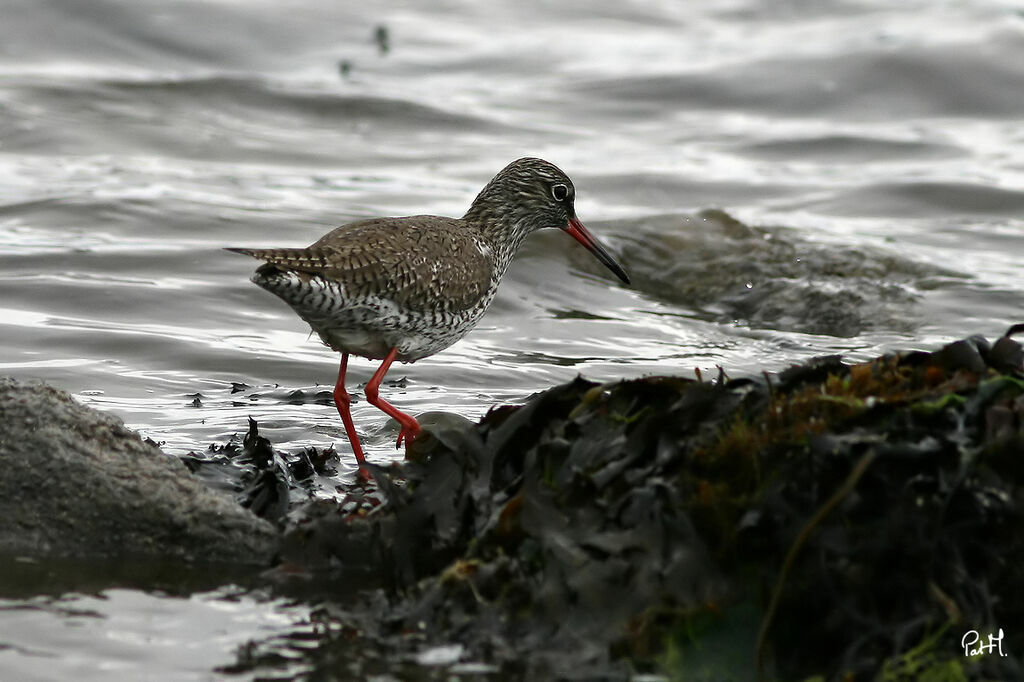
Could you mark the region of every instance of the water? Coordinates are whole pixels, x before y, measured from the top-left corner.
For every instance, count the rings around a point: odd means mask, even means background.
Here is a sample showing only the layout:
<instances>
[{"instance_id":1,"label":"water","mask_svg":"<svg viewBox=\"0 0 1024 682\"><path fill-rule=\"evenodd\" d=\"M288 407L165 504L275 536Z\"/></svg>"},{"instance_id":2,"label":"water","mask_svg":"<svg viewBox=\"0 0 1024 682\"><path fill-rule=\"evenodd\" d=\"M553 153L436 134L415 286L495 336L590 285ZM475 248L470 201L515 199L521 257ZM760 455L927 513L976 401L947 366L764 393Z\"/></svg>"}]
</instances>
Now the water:
<instances>
[{"instance_id":1,"label":"water","mask_svg":"<svg viewBox=\"0 0 1024 682\"><path fill-rule=\"evenodd\" d=\"M126 679L193 680L215 679L215 669L230 661L230 654L243 647L252 637L267 638L283 628L295 629L295 623L305 617L302 609L277 601L239 597L225 590L195 594L184 598L113 587L99 595L69 594L60 598L36 597L5 604L2 616L4 623L4 680Z\"/></svg>"},{"instance_id":2,"label":"water","mask_svg":"<svg viewBox=\"0 0 1024 682\"><path fill-rule=\"evenodd\" d=\"M381 392L413 415L438 409L476 419L495 403L512 402L580 373L597 380L724 370L735 376L838 351L859 359L896 348L928 348L973 332L995 336L1021 317L1024 192L1024 16L1012 2L873 1L516 3L503 7L453 0L427 8L395 1L345 8L329 2L48 2L5 0L0 23L0 372L49 381L99 409L110 410L175 454L200 450L243 430L248 415L282 448L335 443L348 452L334 407L308 399L333 385L338 358L314 339L284 304L247 282L254 263L221 247L306 245L337 224L365 216L422 213L461 215L481 186L511 159L534 154L558 164L575 180L581 219L618 254L637 285L622 287L563 233L534 235L511 270L489 314L465 340L440 355L391 371L407 385ZM204 670L232 662L235 643L302 620L304 614L255 599L232 601L231 641L212 640L198 627L223 600L216 592L184 598L110 589L87 604L94 625L67 639L80 595L54 596L46 609L20 594L0 602L0 667L20 670L26 679L104 679L125 660L140 661L170 680L213 676L182 667L145 636L106 646L147 611L178 624L157 636L180 649L202 646ZM362 400L353 410L373 461L395 459L394 428ZM720 208L756 231L692 215ZM370 378L372 363L352 361L352 386ZM24 629L28 612L39 652L9 633Z\"/></svg>"}]
</instances>

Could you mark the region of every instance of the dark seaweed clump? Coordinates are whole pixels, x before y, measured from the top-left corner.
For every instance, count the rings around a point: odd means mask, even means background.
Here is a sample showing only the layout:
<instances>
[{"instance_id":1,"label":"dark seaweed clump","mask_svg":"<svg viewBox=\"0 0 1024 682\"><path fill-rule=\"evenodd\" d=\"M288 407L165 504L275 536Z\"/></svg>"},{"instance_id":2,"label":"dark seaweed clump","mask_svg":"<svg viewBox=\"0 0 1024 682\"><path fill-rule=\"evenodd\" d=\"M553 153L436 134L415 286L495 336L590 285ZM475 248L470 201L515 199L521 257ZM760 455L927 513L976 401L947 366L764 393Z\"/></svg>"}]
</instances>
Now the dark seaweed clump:
<instances>
[{"instance_id":1,"label":"dark seaweed clump","mask_svg":"<svg viewBox=\"0 0 1024 682\"><path fill-rule=\"evenodd\" d=\"M281 584L337 585L325 578L356 570L375 577L375 587L333 599L325 592L315 637L302 639L303 657L317 680L404 670L414 679L489 673L486 679L625 679L641 671L688 679L915 679L1024 679L1024 535L1021 531L1024 471L1024 350L1012 337L1016 327L993 344L975 336L933 352L896 353L854 366L830 356L767 378L706 381L659 377L602 385L579 379L537 395L522 406L495 409L472 429L441 431L420 439L406 465L374 470L377 488L355 489L343 503L318 501L294 510L278 575L294 576ZM960 640L972 629L984 638L1003 629L1002 651L966 657ZM268 645L253 644L240 655L236 671L273 667ZM421 668L438 651L453 652L446 668ZM358 504L360 496L384 499L381 505Z\"/></svg>"}]
</instances>

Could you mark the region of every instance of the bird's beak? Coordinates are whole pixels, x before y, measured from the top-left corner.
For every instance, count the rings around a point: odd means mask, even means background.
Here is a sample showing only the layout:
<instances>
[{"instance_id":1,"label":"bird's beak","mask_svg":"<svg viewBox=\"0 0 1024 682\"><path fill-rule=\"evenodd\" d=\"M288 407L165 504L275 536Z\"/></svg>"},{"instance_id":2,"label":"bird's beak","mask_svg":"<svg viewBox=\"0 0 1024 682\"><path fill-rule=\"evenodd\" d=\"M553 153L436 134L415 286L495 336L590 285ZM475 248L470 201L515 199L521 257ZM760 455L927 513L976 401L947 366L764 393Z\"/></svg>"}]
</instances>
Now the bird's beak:
<instances>
[{"instance_id":1,"label":"bird's beak","mask_svg":"<svg viewBox=\"0 0 1024 682\"><path fill-rule=\"evenodd\" d=\"M630 285L630 279L622 267L599 241L588 231L577 217L572 216L564 230L591 252L595 257L625 283Z\"/></svg>"}]
</instances>

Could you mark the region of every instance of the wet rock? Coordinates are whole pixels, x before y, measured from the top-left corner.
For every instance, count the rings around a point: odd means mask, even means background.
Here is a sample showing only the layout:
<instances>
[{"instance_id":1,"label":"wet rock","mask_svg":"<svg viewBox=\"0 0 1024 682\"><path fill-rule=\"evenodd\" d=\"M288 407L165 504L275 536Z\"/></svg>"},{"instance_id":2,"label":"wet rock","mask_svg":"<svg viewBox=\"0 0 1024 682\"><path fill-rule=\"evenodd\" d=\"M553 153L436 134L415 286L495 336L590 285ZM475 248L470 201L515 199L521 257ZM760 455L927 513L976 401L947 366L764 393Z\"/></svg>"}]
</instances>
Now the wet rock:
<instances>
[{"instance_id":1,"label":"wet rock","mask_svg":"<svg viewBox=\"0 0 1024 682\"><path fill-rule=\"evenodd\" d=\"M621 221L607 225L607 231L617 236L618 251L633 279L633 287L652 297L687 307L706 319L760 328L849 338L875 329L913 331L918 325L920 292L963 279L965 275L878 249L812 243L801 240L795 231L779 227L749 226L718 210L706 210L692 216L653 216L624 225ZM593 266L581 260L577 266L588 270Z\"/></svg>"},{"instance_id":2,"label":"wet rock","mask_svg":"<svg viewBox=\"0 0 1024 682\"><path fill-rule=\"evenodd\" d=\"M28 384L3 376L0 380L0 531L0 552L37 557L150 558L257 564L268 563L276 549L277 535L273 527L227 498L212 491L192 477L181 462L141 439L117 418L80 405L66 393L46 385Z\"/></svg>"}]
</instances>

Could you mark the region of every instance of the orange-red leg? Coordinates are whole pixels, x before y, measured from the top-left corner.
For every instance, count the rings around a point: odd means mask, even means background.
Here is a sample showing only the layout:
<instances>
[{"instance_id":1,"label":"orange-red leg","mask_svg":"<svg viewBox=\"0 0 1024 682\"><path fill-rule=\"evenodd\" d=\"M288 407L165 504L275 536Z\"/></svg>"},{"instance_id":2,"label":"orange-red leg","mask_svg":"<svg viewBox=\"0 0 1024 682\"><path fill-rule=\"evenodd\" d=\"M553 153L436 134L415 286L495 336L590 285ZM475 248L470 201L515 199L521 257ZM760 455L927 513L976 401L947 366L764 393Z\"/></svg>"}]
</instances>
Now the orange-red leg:
<instances>
[{"instance_id":1,"label":"orange-red leg","mask_svg":"<svg viewBox=\"0 0 1024 682\"><path fill-rule=\"evenodd\" d=\"M408 450L409 443L420 434L421 428L415 418L402 412L379 397L379 386L397 355L397 347L391 349L378 369L367 384L365 390L368 402L377 407L399 422L401 429L395 446L400 447L404 439Z\"/></svg>"},{"instance_id":2,"label":"orange-red leg","mask_svg":"<svg viewBox=\"0 0 1024 682\"><path fill-rule=\"evenodd\" d=\"M345 387L345 375L347 367L348 353L343 352L337 382L333 393L334 401L345 427L346 432L359 466L359 473L362 478L369 479L369 473L365 467L365 459L359 439L352 418L350 410L351 399Z\"/></svg>"}]
</instances>

